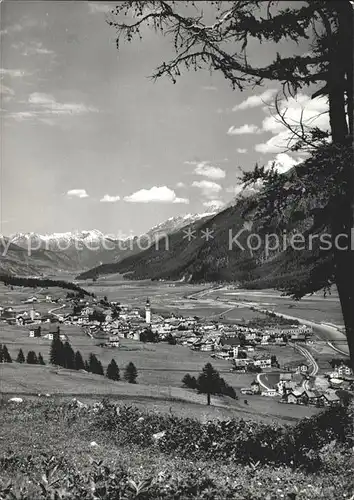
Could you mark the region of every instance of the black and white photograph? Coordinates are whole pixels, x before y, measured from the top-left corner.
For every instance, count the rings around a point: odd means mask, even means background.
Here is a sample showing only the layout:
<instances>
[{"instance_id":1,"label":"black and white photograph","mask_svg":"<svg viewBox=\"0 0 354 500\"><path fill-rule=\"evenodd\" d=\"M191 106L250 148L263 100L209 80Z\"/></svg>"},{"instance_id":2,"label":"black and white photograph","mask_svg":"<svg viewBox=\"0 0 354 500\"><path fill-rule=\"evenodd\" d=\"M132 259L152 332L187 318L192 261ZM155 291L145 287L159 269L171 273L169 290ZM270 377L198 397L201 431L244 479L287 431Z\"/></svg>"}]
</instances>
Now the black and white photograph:
<instances>
[{"instance_id":1,"label":"black and white photograph","mask_svg":"<svg viewBox=\"0 0 354 500\"><path fill-rule=\"evenodd\" d=\"M0 11L0 500L354 500L354 159L353 152L354 2L347 0L124 1L96 0L1 0Z\"/></svg>"}]
</instances>

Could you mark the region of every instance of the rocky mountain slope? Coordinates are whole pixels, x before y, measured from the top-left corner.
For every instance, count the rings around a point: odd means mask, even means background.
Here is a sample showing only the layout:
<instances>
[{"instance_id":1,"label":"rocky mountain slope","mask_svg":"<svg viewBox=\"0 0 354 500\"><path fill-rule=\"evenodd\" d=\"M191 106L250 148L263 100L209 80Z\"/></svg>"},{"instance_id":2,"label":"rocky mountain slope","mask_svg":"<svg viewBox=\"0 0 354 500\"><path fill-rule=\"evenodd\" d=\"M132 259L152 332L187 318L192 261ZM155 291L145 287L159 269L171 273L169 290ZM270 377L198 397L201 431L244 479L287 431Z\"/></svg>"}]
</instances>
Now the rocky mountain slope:
<instances>
[{"instance_id":1,"label":"rocky mountain slope","mask_svg":"<svg viewBox=\"0 0 354 500\"><path fill-rule=\"evenodd\" d=\"M143 252L128 257L117 263L113 263L100 266L80 275L79 279L86 279L113 273L121 273L132 279L166 279L196 282L205 281L236 281L246 283L252 283L256 286L274 286L280 282L286 282L290 280L300 280L305 277L308 270L307 258L305 252L295 252L291 249L284 251L280 248L269 253L265 251L264 241L258 249L257 224L246 222L244 216L245 200L241 200L234 205L217 214L206 219L202 219L182 228L169 236L167 249L163 241L157 248L155 244Z\"/></svg>"},{"instance_id":2,"label":"rocky mountain slope","mask_svg":"<svg viewBox=\"0 0 354 500\"><path fill-rule=\"evenodd\" d=\"M28 251L28 249L23 248L15 244L7 238L1 236L0 241L0 272L4 274L11 274L23 276L35 276L42 275L53 269L62 271L75 270L75 264L68 256L64 254L42 249Z\"/></svg>"}]
</instances>

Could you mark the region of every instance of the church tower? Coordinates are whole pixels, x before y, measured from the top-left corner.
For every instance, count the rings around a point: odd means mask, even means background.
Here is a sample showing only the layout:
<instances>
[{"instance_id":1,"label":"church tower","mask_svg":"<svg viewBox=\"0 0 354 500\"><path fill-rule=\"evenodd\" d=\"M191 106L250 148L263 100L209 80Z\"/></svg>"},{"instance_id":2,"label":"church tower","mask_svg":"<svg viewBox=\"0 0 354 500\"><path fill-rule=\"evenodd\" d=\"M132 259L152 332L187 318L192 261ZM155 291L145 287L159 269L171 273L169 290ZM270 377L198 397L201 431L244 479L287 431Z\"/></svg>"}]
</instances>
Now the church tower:
<instances>
[{"instance_id":1,"label":"church tower","mask_svg":"<svg viewBox=\"0 0 354 500\"><path fill-rule=\"evenodd\" d=\"M33 322L35 319L35 310L33 304L32 307L30 311L30 317Z\"/></svg>"},{"instance_id":2,"label":"church tower","mask_svg":"<svg viewBox=\"0 0 354 500\"><path fill-rule=\"evenodd\" d=\"M151 324L151 311L150 302L148 298L145 305L145 320L146 324Z\"/></svg>"}]
</instances>

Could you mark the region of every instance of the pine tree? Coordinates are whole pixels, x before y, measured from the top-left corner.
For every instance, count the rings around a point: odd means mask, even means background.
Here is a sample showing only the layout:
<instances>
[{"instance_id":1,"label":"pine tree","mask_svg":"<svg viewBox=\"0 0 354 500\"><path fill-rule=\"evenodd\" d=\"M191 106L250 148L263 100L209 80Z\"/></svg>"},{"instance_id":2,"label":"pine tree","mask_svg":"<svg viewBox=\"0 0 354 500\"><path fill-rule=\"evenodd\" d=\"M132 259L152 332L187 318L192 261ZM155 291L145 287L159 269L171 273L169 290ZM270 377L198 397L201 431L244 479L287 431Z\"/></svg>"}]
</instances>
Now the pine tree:
<instances>
[{"instance_id":1,"label":"pine tree","mask_svg":"<svg viewBox=\"0 0 354 500\"><path fill-rule=\"evenodd\" d=\"M61 366L63 366L64 362L63 355L63 345L58 335L55 335L52 341L50 352L50 363L54 365Z\"/></svg>"},{"instance_id":2,"label":"pine tree","mask_svg":"<svg viewBox=\"0 0 354 500\"><path fill-rule=\"evenodd\" d=\"M69 369L75 369L75 354L69 342L67 341L66 341L63 346L62 350L63 354L63 367Z\"/></svg>"},{"instance_id":3,"label":"pine tree","mask_svg":"<svg viewBox=\"0 0 354 500\"><path fill-rule=\"evenodd\" d=\"M26 360L27 364L38 364L38 361L36 353L33 351L29 351L27 355L27 356Z\"/></svg>"},{"instance_id":4,"label":"pine tree","mask_svg":"<svg viewBox=\"0 0 354 500\"><path fill-rule=\"evenodd\" d=\"M38 356L38 364L42 365L46 365L45 364L43 357L41 353L39 353Z\"/></svg>"},{"instance_id":5,"label":"pine tree","mask_svg":"<svg viewBox=\"0 0 354 500\"><path fill-rule=\"evenodd\" d=\"M104 375L104 372L103 367L101 363L94 354L91 353L89 359L89 371L92 373L100 375Z\"/></svg>"},{"instance_id":6,"label":"pine tree","mask_svg":"<svg viewBox=\"0 0 354 500\"><path fill-rule=\"evenodd\" d=\"M207 404L210 405L210 398L211 394L217 394L221 393L222 387L223 385L219 374L209 362L204 367L201 373L198 378L197 382L198 386L198 392L207 394Z\"/></svg>"},{"instance_id":7,"label":"pine tree","mask_svg":"<svg viewBox=\"0 0 354 500\"><path fill-rule=\"evenodd\" d=\"M97 372L95 372L99 375L104 376L104 370L102 364L98 359L97 361Z\"/></svg>"},{"instance_id":8,"label":"pine tree","mask_svg":"<svg viewBox=\"0 0 354 500\"><path fill-rule=\"evenodd\" d=\"M23 353L22 349L20 349L17 357L16 362L20 363L24 363L25 361L24 353Z\"/></svg>"},{"instance_id":9,"label":"pine tree","mask_svg":"<svg viewBox=\"0 0 354 500\"><path fill-rule=\"evenodd\" d=\"M120 375L118 366L115 360L113 358L107 368L106 375L107 378L112 380L119 381L120 379Z\"/></svg>"},{"instance_id":10,"label":"pine tree","mask_svg":"<svg viewBox=\"0 0 354 500\"><path fill-rule=\"evenodd\" d=\"M3 361L3 348L1 343L0 345L0 363L4 362Z\"/></svg>"},{"instance_id":11,"label":"pine tree","mask_svg":"<svg viewBox=\"0 0 354 500\"><path fill-rule=\"evenodd\" d=\"M126 367L125 369L124 376L124 380L128 381L127 382L135 384L138 374L137 370L135 366L131 361Z\"/></svg>"},{"instance_id":12,"label":"pine tree","mask_svg":"<svg viewBox=\"0 0 354 500\"><path fill-rule=\"evenodd\" d=\"M78 370L84 370L86 369L85 364L84 362L81 354L80 351L76 351L75 356L75 369Z\"/></svg>"},{"instance_id":13,"label":"pine tree","mask_svg":"<svg viewBox=\"0 0 354 500\"><path fill-rule=\"evenodd\" d=\"M4 363L12 363L12 359L9 353L6 345L3 345L2 348L2 358Z\"/></svg>"},{"instance_id":14,"label":"pine tree","mask_svg":"<svg viewBox=\"0 0 354 500\"><path fill-rule=\"evenodd\" d=\"M85 360L84 365L84 367L85 371L90 372L90 365L88 360Z\"/></svg>"}]
</instances>

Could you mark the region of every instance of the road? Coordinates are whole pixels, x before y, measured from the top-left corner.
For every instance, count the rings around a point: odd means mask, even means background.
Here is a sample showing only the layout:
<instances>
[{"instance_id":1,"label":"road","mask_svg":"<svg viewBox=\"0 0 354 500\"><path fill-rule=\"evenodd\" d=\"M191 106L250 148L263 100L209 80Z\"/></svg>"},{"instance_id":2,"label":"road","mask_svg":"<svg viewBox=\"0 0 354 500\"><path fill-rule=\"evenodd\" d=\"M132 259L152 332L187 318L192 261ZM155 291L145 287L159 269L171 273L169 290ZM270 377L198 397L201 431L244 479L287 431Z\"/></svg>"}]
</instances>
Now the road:
<instances>
[{"instance_id":1,"label":"road","mask_svg":"<svg viewBox=\"0 0 354 500\"><path fill-rule=\"evenodd\" d=\"M59 310L65 308L66 305L64 303L63 305L53 308L47 312L49 313L47 314L52 314L58 317L58 315L54 313L54 311Z\"/></svg>"}]
</instances>

